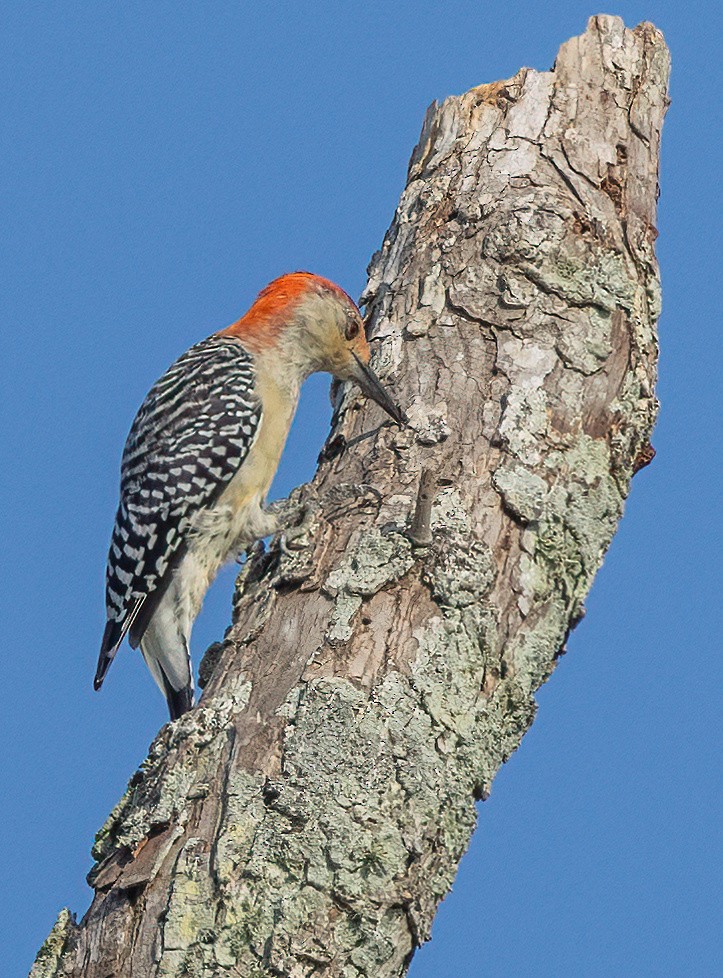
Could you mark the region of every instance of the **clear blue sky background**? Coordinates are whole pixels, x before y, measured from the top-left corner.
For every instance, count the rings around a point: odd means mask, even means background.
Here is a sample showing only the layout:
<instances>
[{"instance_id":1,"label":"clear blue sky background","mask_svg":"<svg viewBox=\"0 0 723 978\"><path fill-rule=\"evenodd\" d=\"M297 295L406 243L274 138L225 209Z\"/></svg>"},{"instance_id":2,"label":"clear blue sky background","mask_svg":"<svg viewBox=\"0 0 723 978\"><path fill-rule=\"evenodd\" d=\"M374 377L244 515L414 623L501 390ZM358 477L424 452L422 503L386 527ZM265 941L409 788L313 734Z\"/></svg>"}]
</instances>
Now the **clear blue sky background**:
<instances>
[{"instance_id":1,"label":"clear blue sky background","mask_svg":"<svg viewBox=\"0 0 723 978\"><path fill-rule=\"evenodd\" d=\"M122 653L100 695L90 688L103 621L103 570L117 491L119 455L132 417L151 382L189 345L237 317L267 279L300 266L327 275L359 295L369 256L381 242L404 182L406 166L428 102L513 73L522 65L548 69L562 40L582 31L596 4L557 0L500 4L462 2L170 3L28 2L3 4L0 52L3 167L0 201L2 256L2 632L0 973L22 977L63 904L85 912L90 843L165 718L165 705L136 654ZM456 884L411 970L412 978L720 975L719 695L720 607L720 225L721 119L720 4L649 1L614 5L630 26L650 18L664 31L673 54L672 106L665 126L658 248L665 283L657 460L635 480L626 515L565 658L539 697L539 719L496 781ZM327 382L310 382L274 491L279 496L310 476L328 424ZM213 588L194 635L194 659L228 624L231 570Z\"/></svg>"}]
</instances>

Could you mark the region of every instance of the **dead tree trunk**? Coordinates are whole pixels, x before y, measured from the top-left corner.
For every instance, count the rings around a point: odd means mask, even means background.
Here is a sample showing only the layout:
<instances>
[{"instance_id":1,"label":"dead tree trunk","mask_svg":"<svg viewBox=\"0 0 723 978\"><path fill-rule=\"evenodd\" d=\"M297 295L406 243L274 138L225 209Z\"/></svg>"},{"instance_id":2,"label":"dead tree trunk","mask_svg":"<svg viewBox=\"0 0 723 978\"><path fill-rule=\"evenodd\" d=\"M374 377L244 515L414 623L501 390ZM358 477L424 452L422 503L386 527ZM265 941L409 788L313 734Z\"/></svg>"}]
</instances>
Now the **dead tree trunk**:
<instances>
[{"instance_id":1,"label":"dead tree trunk","mask_svg":"<svg viewBox=\"0 0 723 978\"><path fill-rule=\"evenodd\" d=\"M668 53L661 35L648 23L629 31L615 17L596 17L583 36L564 43L552 72L529 71L431 106L410 164L408 183L382 248L372 259L365 299L376 366L410 414L411 428L400 432L352 390L345 391L314 481L296 492L309 517L309 533L288 553L275 546L247 561L238 581L232 627L223 645L202 664L205 691L201 706L162 731L95 842L94 903L79 926L64 910L36 962L33 976L243 976L382 978L404 975L415 949L428 937L437 905L448 890L476 822L474 800L485 797L495 773L516 748L535 715L534 692L550 675L620 518L632 474L650 459L660 291L654 250L659 136L667 99Z\"/></svg>"}]
</instances>

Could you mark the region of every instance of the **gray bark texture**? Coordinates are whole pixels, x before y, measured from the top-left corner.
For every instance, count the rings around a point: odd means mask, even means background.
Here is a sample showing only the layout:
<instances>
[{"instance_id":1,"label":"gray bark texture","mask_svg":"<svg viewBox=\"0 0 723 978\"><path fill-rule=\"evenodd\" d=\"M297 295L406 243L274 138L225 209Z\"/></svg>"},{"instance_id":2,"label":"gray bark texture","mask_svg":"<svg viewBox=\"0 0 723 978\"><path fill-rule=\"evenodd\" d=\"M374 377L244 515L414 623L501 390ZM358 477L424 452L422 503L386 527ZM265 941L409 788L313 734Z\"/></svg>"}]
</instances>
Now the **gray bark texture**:
<instances>
[{"instance_id":1,"label":"gray bark texture","mask_svg":"<svg viewBox=\"0 0 723 978\"><path fill-rule=\"evenodd\" d=\"M476 823L476 807L534 719L536 689L551 675L617 525L634 471L651 459L660 288L654 251L659 140L667 99L669 56L661 34L647 22L630 31L616 17L600 16L562 47L551 72L529 70L431 106L410 163L408 182L381 250L372 257L364 300L376 368L410 414L410 428L401 431L353 389L338 390L336 419L313 482L297 490L293 500L306 515L305 533L250 556L237 579L232 628L202 663L202 705L163 730L95 841L94 902L79 925L63 910L34 967L32 977L112 978L189 976L389 978L405 974L415 949L428 938L436 907L449 890Z\"/></svg>"}]
</instances>

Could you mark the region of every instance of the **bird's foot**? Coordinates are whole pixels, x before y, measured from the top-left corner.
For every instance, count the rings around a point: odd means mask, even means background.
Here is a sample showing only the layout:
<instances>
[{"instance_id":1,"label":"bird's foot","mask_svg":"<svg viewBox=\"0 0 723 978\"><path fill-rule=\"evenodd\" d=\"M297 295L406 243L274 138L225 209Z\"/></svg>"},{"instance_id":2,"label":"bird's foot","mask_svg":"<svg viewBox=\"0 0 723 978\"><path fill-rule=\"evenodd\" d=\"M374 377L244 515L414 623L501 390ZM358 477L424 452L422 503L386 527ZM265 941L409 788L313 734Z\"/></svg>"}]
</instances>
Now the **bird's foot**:
<instances>
[{"instance_id":1,"label":"bird's foot","mask_svg":"<svg viewBox=\"0 0 723 978\"><path fill-rule=\"evenodd\" d=\"M241 546L235 560L240 565L252 561L263 554L266 548L263 540L257 540L249 545Z\"/></svg>"}]
</instances>

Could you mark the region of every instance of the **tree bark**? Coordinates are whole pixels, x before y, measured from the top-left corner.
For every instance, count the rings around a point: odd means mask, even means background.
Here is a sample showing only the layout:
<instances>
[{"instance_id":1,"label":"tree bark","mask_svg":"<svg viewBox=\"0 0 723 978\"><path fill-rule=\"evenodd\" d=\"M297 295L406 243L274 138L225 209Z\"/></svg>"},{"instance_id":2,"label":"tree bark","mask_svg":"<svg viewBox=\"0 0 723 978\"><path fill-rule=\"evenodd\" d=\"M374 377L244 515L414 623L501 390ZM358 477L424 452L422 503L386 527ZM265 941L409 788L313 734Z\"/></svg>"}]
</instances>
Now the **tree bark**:
<instances>
[{"instance_id":1,"label":"tree bark","mask_svg":"<svg viewBox=\"0 0 723 978\"><path fill-rule=\"evenodd\" d=\"M665 109L669 58L662 36L648 23L629 31L615 16L591 18L586 33L563 44L552 72L522 69L514 76L430 106L395 218L371 265L364 300L376 367L410 415L411 427L400 431L351 388L339 391L335 423L313 482L294 493L307 518L305 536L250 556L238 577L232 628L201 664L205 692L198 708L162 730L95 842L92 905L80 925L64 910L35 962L33 977L190 976L385 978L404 975L415 950L429 935L436 907L449 889L476 822L475 799L486 798L495 773L516 748L535 715L534 691L550 676L617 525L633 473L651 457L660 290L654 249L659 137Z\"/></svg>"}]
</instances>

